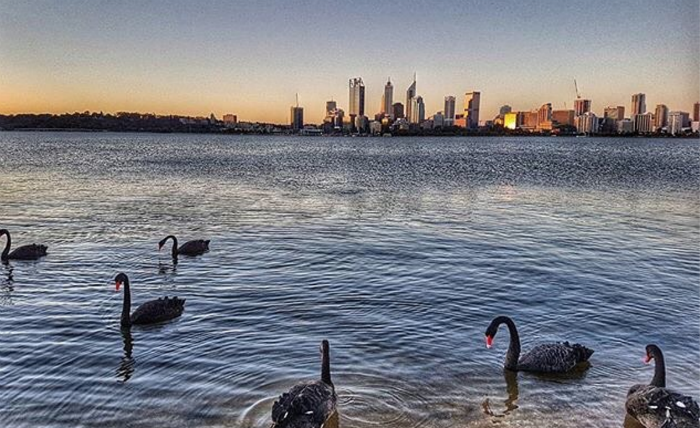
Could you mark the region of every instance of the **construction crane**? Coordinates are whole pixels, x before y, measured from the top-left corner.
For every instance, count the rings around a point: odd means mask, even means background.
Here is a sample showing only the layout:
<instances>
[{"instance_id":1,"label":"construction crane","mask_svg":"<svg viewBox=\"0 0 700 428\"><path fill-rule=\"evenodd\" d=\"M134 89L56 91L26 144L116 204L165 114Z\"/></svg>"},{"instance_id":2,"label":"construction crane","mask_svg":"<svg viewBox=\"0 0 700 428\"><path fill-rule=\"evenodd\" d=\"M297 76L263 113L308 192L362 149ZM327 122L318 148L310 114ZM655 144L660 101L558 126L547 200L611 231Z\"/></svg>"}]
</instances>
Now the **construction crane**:
<instances>
[{"instance_id":1,"label":"construction crane","mask_svg":"<svg viewBox=\"0 0 700 428\"><path fill-rule=\"evenodd\" d=\"M577 99L581 99L581 96L579 92L576 79L574 78L575 89L576 93Z\"/></svg>"}]
</instances>

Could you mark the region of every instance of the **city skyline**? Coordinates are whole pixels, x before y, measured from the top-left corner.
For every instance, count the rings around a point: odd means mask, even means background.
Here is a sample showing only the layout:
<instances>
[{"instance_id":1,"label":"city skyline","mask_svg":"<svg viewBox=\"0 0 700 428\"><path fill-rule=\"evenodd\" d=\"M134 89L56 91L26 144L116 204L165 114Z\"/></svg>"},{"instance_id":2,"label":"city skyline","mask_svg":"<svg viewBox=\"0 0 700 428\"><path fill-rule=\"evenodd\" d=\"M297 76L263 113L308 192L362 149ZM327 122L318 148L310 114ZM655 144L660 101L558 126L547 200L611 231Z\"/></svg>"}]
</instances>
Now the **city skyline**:
<instances>
[{"instance_id":1,"label":"city skyline","mask_svg":"<svg viewBox=\"0 0 700 428\"><path fill-rule=\"evenodd\" d=\"M579 6L548 1L493 4L477 1L455 8L407 2L393 5L358 4L361 15L355 18L345 6L312 1L282 12L278 2L216 3L207 7L171 1L166 8L151 4L66 1L19 3L0 0L0 114L94 111L134 111L195 116L234 113L242 120L286 123L297 92L308 123L322 123L325 113L323 106L330 99L338 100L338 107L347 110L347 79L361 76L365 86L365 115L371 117L380 111L388 75L392 78L394 103L402 101L416 71L419 79L417 95L424 100L426 117L443 110L446 95L462 99L467 92L481 91L480 120L491 120L505 103L522 112L551 102L553 110L572 109L576 94L572 80L576 77L583 98L592 100L591 110L601 117L606 106L630 106L630 94L646 93L647 111L662 103L670 110L690 111L699 96L698 14L700 7L695 1L621 3L595 2ZM420 16L423 25L407 34L402 24L407 16ZM313 27L285 25L308 18ZM396 34L401 43L386 44L386 34ZM476 42L460 47L462 32Z\"/></svg>"}]
</instances>

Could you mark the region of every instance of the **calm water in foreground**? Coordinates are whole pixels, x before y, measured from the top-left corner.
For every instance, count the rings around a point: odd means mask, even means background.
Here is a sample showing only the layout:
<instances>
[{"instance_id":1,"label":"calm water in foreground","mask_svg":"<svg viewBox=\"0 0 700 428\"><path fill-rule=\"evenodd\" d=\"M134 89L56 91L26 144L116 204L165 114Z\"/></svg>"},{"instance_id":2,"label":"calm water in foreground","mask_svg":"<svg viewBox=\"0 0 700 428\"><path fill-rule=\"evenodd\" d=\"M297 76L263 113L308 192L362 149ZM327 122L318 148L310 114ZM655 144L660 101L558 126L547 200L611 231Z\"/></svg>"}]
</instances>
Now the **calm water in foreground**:
<instances>
[{"instance_id":1,"label":"calm water in foreground","mask_svg":"<svg viewBox=\"0 0 700 428\"><path fill-rule=\"evenodd\" d=\"M700 217L700 146L697 140L595 139L532 138L368 139L99 134L0 133L0 227L13 231L13 244L46 243L50 254L40 262L11 262L0 267L0 425L16 427L267 427L273 399L298 380L317 378L320 370L318 343L330 339L334 379L339 393L340 427L623 427L625 394L631 384L649 382L653 369L641 362L646 343L659 343L667 355L669 387L700 398ZM509 335L502 329L492 350L485 349L482 332L497 314L510 314L519 326L524 350L543 341L576 340L595 349L589 370L567 377L544 378L525 373L506 379L501 366ZM130 353L119 327L122 294L115 292L113 278L121 270L130 275L135 304L167 294L187 298L186 311L180 320L157 327L132 329ZM157 252L157 241L172 232L182 239L211 238L211 253L174 264L167 252Z\"/></svg>"}]
</instances>

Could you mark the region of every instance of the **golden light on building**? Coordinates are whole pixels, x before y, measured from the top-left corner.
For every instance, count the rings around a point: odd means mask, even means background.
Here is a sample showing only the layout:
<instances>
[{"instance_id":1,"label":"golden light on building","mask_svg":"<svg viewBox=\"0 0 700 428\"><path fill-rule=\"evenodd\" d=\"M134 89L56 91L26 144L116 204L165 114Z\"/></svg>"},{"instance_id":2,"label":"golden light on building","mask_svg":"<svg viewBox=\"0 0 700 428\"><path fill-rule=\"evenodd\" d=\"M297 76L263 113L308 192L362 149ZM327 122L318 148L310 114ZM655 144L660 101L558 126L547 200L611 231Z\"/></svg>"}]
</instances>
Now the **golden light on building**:
<instances>
[{"instance_id":1,"label":"golden light on building","mask_svg":"<svg viewBox=\"0 0 700 428\"><path fill-rule=\"evenodd\" d=\"M504 127L509 129L514 130L518 127L518 113L516 112L510 112L512 113L507 113L504 118Z\"/></svg>"}]
</instances>

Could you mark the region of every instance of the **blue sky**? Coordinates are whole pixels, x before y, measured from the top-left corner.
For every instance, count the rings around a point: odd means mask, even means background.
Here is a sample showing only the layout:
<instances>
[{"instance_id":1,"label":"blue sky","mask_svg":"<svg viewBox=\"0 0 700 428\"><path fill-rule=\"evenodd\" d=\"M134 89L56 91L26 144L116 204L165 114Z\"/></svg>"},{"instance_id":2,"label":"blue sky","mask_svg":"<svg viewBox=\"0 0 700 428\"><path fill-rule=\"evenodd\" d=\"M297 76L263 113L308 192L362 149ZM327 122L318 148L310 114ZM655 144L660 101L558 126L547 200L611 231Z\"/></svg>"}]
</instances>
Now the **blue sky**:
<instances>
[{"instance_id":1,"label":"blue sky","mask_svg":"<svg viewBox=\"0 0 700 428\"><path fill-rule=\"evenodd\" d=\"M593 100L593 110L600 113L605 105L629 105L632 92L646 92L648 108L660 102L687 112L700 96L700 8L698 0L599 1L569 2L548 0L435 2L235 1L20 1L0 0L0 113L83 111L143 111L198 115L237 113L242 119L286 122L297 91L308 121L320 121L325 101L332 97L347 108L347 80L360 75L367 85L367 112L378 112L383 85L389 75L395 83L395 101L403 101L414 71L418 73L418 93L424 97L429 115L441 109L444 95L462 96L466 91L481 90L483 116L492 117L503 103L525 111L550 101L555 108L572 107L575 96L572 78L576 77L584 96Z\"/></svg>"}]
</instances>

